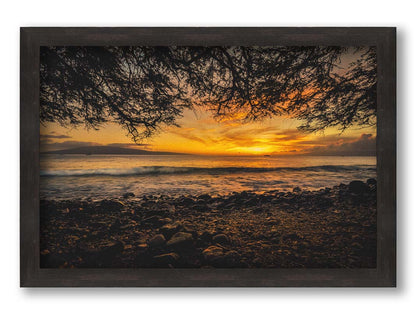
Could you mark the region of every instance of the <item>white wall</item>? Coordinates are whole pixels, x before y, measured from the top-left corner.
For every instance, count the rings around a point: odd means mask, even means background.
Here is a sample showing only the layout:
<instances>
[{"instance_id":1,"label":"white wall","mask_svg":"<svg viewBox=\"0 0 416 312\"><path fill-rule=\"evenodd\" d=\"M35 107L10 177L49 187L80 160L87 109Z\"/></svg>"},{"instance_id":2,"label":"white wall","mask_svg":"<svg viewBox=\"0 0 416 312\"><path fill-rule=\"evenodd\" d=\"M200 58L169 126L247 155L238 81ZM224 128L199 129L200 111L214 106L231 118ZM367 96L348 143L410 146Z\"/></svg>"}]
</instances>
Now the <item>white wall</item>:
<instances>
[{"instance_id":1,"label":"white wall","mask_svg":"<svg viewBox=\"0 0 416 312\"><path fill-rule=\"evenodd\" d=\"M408 311L416 302L415 295L416 265L415 256L416 208L411 199L413 191L412 176L416 174L414 163L410 163L416 150L412 138L415 132L416 103L414 99L416 42L415 9L411 7L412 1L389 0L367 1L362 0L332 1L315 0L295 1L265 1L261 0L243 1L210 0L200 1L143 1L107 0L93 1L82 0L60 1L3 1L0 10L1 53L0 62L0 125L2 138L0 204L0 271L0 305L3 311L53 311L74 311L78 310L111 311L124 309L146 311L156 311L164 309L171 311L220 311L224 310L239 311L283 310L292 311L365 311ZM18 109L19 33L19 26L398 26L398 99L399 113L398 141L399 147L398 163L399 233L398 289L180 289L19 289L18 186L19 158L18 133L19 113Z\"/></svg>"}]
</instances>

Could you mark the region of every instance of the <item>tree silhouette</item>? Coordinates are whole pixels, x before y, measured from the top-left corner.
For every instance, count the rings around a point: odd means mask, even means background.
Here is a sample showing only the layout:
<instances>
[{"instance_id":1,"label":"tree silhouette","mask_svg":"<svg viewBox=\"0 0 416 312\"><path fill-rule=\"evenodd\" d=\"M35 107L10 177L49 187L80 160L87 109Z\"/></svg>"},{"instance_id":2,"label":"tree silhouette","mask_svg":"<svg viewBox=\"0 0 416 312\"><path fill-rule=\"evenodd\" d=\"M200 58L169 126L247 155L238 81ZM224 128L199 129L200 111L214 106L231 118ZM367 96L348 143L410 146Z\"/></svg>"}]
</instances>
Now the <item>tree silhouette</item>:
<instances>
[{"instance_id":1,"label":"tree silhouette","mask_svg":"<svg viewBox=\"0 0 416 312\"><path fill-rule=\"evenodd\" d=\"M300 128L307 131L322 130L333 125L343 130L353 125L370 126L375 124L376 114L376 53L374 47L359 47L354 50L357 59L344 70L340 66L341 60L351 53L351 48L339 47L42 47L40 67L40 122L57 122L65 126L83 124L88 128L97 128L105 122L116 122L123 126L135 141L151 136L161 125L174 125L185 108L203 107L211 111L217 119L237 116L244 122L268 117L285 115L305 121Z\"/></svg>"}]
</instances>

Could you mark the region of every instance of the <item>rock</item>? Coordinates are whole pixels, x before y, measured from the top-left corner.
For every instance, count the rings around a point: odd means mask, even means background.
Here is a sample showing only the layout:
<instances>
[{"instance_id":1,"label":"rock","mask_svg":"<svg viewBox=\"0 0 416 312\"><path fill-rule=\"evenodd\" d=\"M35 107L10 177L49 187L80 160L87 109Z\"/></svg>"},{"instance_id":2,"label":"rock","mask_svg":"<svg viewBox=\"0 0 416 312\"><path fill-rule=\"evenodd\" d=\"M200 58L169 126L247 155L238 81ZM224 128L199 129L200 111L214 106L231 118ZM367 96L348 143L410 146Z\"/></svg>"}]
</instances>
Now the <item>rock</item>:
<instances>
[{"instance_id":1,"label":"rock","mask_svg":"<svg viewBox=\"0 0 416 312\"><path fill-rule=\"evenodd\" d=\"M179 259L180 258L178 254L173 252L171 253L170 253L159 255L153 257L153 263L157 266L165 267L174 266L176 265Z\"/></svg>"},{"instance_id":2,"label":"rock","mask_svg":"<svg viewBox=\"0 0 416 312\"><path fill-rule=\"evenodd\" d=\"M263 212L265 210L261 207L257 207L255 208L251 211L255 214L259 214Z\"/></svg>"},{"instance_id":3,"label":"rock","mask_svg":"<svg viewBox=\"0 0 416 312\"><path fill-rule=\"evenodd\" d=\"M145 251L149 246L145 243L141 243L137 245L136 248L138 251Z\"/></svg>"},{"instance_id":4,"label":"rock","mask_svg":"<svg viewBox=\"0 0 416 312\"><path fill-rule=\"evenodd\" d=\"M223 254L223 249L217 246L210 246L204 250L202 252L204 259L211 263L216 261L222 257L223 257L224 253Z\"/></svg>"},{"instance_id":5,"label":"rock","mask_svg":"<svg viewBox=\"0 0 416 312\"><path fill-rule=\"evenodd\" d=\"M154 248L156 248L161 247L165 245L166 241L165 237L162 234L158 234L151 238L148 243L149 247Z\"/></svg>"},{"instance_id":6,"label":"rock","mask_svg":"<svg viewBox=\"0 0 416 312\"><path fill-rule=\"evenodd\" d=\"M279 219L275 219L270 217L268 218L267 218L265 223L269 225L277 225L281 224L281 220Z\"/></svg>"},{"instance_id":7,"label":"rock","mask_svg":"<svg viewBox=\"0 0 416 312\"><path fill-rule=\"evenodd\" d=\"M182 225L178 222L174 222L176 223L166 224L159 229L159 232L163 234L167 239L170 239L174 234L178 232L182 229Z\"/></svg>"},{"instance_id":8,"label":"rock","mask_svg":"<svg viewBox=\"0 0 416 312\"><path fill-rule=\"evenodd\" d=\"M125 206L121 201L115 200L102 200L100 203L100 207L103 208L107 209L111 208L114 209L119 209Z\"/></svg>"},{"instance_id":9,"label":"rock","mask_svg":"<svg viewBox=\"0 0 416 312\"><path fill-rule=\"evenodd\" d=\"M229 238L224 234L218 234L213 237L213 242L216 243L221 244L225 244L229 242Z\"/></svg>"},{"instance_id":10,"label":"rock","mask_svg":"<svg viewBox=\"0 0 416 312\"><path fill-rule=\"evenodd\" d=\"M175 208L174 206L170 204L165 202L165 203L158 204L157 206L159 210L163 210L168 211L171 213L175 212Z\"/></svg>"},{"instance_id":11,"label":"rock","mask_svg":"<svg viewBox=\"0 0 416 312\"><path fill-rule=\"evenodd\" d=\"M211 210L210 209L210 207L205 203L203 204L197 204L193 206L193 209L199 211L203 212Z\"/></svg>"},{"instance_id":12,"label":"rock","mask_svg":"<svg viewBox=\"0 0 416 312\"><path fill-rule=\"evenodd\" d=\"M201 241L206 242L208 242L212 240L213 234L213 233L206 231L204 231L200 236Z\"/></svg>"},{"instance_id":13,"label":"rock","mask_svg":"<svg viewBox=\"0 0 416 312\"><path fill-rule=\"evenodd\" d=\"M240 264L240 256L238 252L232 250L225 253L223 258L220 258L219 261L218 266L225 267L232 267Z\"/></svg>"},{"instance_id":14,"label":"rock","mask_svg":"<svg viewBox=\"0 0 416 312\"><path fill-rule=\"evenodd\" d=\"M348 188L351 193L357 194L361 194L367 191L368 191L368 185L361 181L352 181L351 183L350 181Z\"/></svg>"},{"instance_id":15,"label":"rock","mask_svg":"<svg viewBox=\"0 0 416 312\"><path fill-rule=\"evenodd\" d=\"M232 251L232 250L224 253L223 249L221 247L215 246L209 246L209 247L205 249L202 253L204 258L207 263L216 267L225 267L223 268L229 267L238 266L240 262L240 256L236 251Z\"/></svg>"},{"instance_id":16,"label":"rock","mask_svg":"<svg viewBox=\"0 0 416 312\"><path fill-rule=\"evenodd\" d=\"M147 200L145 201L141 204L143 207L152 207L157 203L153 200Z\"/></svg>"},{"instance_id":17,"label":"rock","mask_svg":"<svg viewBox=\"0 0 416 312\"><path fill-rule=\"evenodd\" d=\"M293 188L292 192L295 193L300 193L301 191L300 187L296 187L294 188Z\"/></svg>"},{"instance_id":18,"label":"rock","mask_svg":"<svg viewBox=\"0 0 416 312\"><path fill-rule=\"evenodd\" d=\"M101 267L106 266L110 266L114 259L122 253L124 249L124 244L119 241L110 241L103 245L98 247L90 248L82 248L79 251L80 256L87 261L89 265Z\"/></svg>"},{"instance_id":19,"label":"rock","mask_svg":"<svg viewBox=\"0 0 416 312\"><path fill-rule=\"evenodd\" d=\"M127 198L131 197L135 197L135 194L131 192L125 192L127 193L123 194L123 198L127 199Z\"/></svg>"},{"instance_id":20,"label":"rock","mask_svg":"<svg viewBox=\"0 0 416 312\"><path fill-rule=\"evenodd\" d=\"M261 267L262 266L262 262L263 262L261 258L260 257L256 257L255 259L254 257L252 264L253 262L253 266L257 267Z\"/></svg>"},{"instance_id":21,"label":"rock","mask_svg":"<svg viewBox=\"0 0 416 312\"><path fill-rule=\"evenodd\" d=\"M253 197L254 198L247 199L244 203L246 206L251 207L256 205L260 202L259 201L257 198Z\"/></svg>"},{"instance_id":22,"label":"rock","mask_svg":"<svg viewBox=\"0 0 416 312\"><path fill-rule=\"evenodd\" d=\"M172 219L170 218L162 218L160 219L159 220L160 224L167 224L172 222Z\"/></svg>"},{"instance_id":23,"label":"rock","mask_svg":"<svg viewBox=\"0 0 416 312\"><path fill-rule=\"evenodd\" d=\"M156 216L161 217L165 217L167 214L166 210L154 209L152 210L146 211L146 215L147 217Z\"/></svg>"},{"instance_id":24,"label":"rock","mask_svg":"<svg viewBox=\"0 0 416 312\"><path fill-rule=\"evenodd\" d=\"M376 179L371 178L366 181L367 184L372 186L373 185L377 185L377 183Z\"/></svg>"},{"instance_id":25,"label":"rock","mask_svg":"<svg viewBox=\"0 0 416 312\"><path fill-rule=\"evenodd\" d=\"M296 241L301 240L301 237L295 233L291 233L291 234L284 235L283 238L284 241Z\"/></svg>"},{"instance_id":26,"label":"rock","mask_svg":"<svg viewBox=\"0 0 416 312\"><path fill-rule=\"evenodd\" d=\"M117 219L112 225L111 223L110 230L114 232L120 231L121 225L121 224L120 220Z\"/></svg>"},{"instance_id":27,"label":"rock","mask_svg":"<svg viewBox=\"0 0 416 312\"><path fill-rule=\"evenodd\" d=\"M211 199L211 196L207 194L203 194L203 195L198 196L198 199L206 201Z\"/></svg>"},{"instance_id":28,"label":"rock","mask_svg":"<svg viewBox=\"0 0 416 312\"><path fill-rule=\"evenodd\" d=\"M195 225L188 221L184 221L182 225L183 227L182 232L185 232L190 233L194 236L196 237L197 235L197 233Z\"/></svg>"},{"instance_id":29,"label":"rock","mask_svg":"<svg viewBox=\"0 0 416 312\"><path fill-rule=\"evenodd\" d=\"M156 224L161 224L160 219L162 219L158 216L154 215L155 216L151 216L142 220L143 223L155 224L158 225Z\"/></svg>"},{"instance_id":30,"label":"rock","mask_svg":"<svg viewBox=\"0 0 416 312\"><path fill-rule=\"evenodd\" d=\"M174 249L185 249L191 247L192 247L194 241L193 240L192 234L184 232L179 232L175 234L174 234L171 239L167 242L167 246Z\"/></svg>"},{"instance_id":31,"label":"rock","mask_svg":"<svg viewBox=\"0 0 416 312\"><path fill-rule=\"evenodd\" d=\"M193 199L192 199L188 197L184 197L180 199L180 204L184 206L186 206L190 205L194 203Z\"/></svg>"},{"instance_id":32,"label":"rock","mask_svg":"<svg viewBox=\"0 0 416 312\"><path fill-rule=\"evenodd\" d=\"M101 250L101 254L114 255L120 254L124 249L124 246L122 242L118 241L113 241L104 246Z\"/></svg>"}]
</instances>

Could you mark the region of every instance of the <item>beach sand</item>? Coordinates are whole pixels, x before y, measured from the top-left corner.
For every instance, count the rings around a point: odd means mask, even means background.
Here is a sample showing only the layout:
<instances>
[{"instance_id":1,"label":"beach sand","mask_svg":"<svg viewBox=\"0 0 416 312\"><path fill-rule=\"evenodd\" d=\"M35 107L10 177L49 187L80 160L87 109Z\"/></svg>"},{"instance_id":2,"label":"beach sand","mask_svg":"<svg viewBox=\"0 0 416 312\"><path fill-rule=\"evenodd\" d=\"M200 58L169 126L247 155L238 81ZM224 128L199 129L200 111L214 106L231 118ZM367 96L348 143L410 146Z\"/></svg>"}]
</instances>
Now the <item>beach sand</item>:
<instances>
[{"instance_id":1,"label":"beach sand","mask_svg":"<svg viewBox=\"0 0 416 312\"><path fill-rule=\"evenodd\" d=\"M347 185L343 184L330 188L312 191L295 188L291 192L269 191L262 194L243 192L220 196L203 195L197 196L146 196L136 197L131 193L105 200L41 200L40 240L41 268L149 268L154 267L189 268L212 267L237 268L376 268L376 181L371 179L366 182L354 181Z\"/></svg>"}]
</instances>

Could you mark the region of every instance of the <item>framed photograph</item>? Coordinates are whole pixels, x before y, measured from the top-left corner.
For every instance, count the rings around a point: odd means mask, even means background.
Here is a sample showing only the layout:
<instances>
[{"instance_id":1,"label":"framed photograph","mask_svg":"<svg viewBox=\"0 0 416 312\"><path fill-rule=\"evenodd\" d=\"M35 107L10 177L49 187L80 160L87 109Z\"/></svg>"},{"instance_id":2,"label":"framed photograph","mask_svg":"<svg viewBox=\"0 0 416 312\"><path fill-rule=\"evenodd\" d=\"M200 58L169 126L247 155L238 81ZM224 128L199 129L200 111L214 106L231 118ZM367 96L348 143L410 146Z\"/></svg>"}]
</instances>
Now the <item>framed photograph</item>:
<instances>
[{"instance_id":1,"label":"framed photograph","mask_svg":"<svg viewBox=\"0 0 416 312\"><path fill-rule=\"evenodd\" d=\"M21 225L21 287L83 286L183 286L200 287L335 286L396 287L396 28L21 28Z\"/></svg>"}]
</instances>

